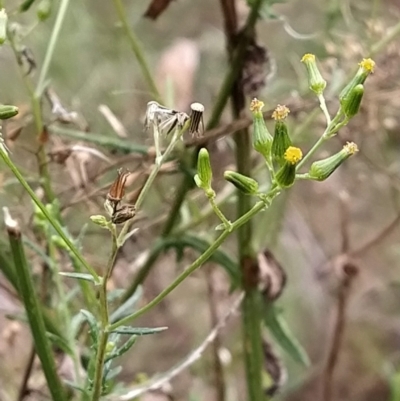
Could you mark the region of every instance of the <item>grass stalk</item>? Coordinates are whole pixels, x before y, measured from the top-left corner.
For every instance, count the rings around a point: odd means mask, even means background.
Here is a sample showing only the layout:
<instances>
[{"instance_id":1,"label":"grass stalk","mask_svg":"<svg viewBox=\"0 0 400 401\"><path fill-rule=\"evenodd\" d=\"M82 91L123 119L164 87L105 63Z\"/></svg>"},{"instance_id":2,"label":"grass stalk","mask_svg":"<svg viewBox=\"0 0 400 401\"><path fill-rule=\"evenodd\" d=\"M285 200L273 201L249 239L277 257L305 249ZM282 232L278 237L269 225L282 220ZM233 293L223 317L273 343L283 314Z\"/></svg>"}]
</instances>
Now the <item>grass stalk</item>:
<instances>
[{"instance_id":1,"label":"grass stalk","mask_svg":"<svg viewBox=\"0 0 400 401\"><path fill-rule=\"evenodd\" d=\"M46 330L42 314L40 312L40 303L36 294L33 281L31 274L31 270L28 265L22 242L20 229L16 221L12 220L10 216L6 220L6 225L15 266L17 270L16 273L18 284L33 337L36 351L41 363L44 374L53 400L62 401L66 401L67 399L65 391L57 374L56 365L52 351L51 346L46 334Z\"/></svg>"},{"instance_id":2,"label":"grass stalk","mask_svg":"<svg viewBox=\"0 0 400 401\"><path fill-rule=\"evenodd\" d=\"M121 0L113 0L114 4L116 10L124 31L128 39L130 45L134 53L141 70L143 76L147 84L150 89L153 99L162 104L162 100L145 58L144 54L139 41L134 32L130 27L130 25L128 21L126 12L124 8Z\"/></svg>"}]
</instances>

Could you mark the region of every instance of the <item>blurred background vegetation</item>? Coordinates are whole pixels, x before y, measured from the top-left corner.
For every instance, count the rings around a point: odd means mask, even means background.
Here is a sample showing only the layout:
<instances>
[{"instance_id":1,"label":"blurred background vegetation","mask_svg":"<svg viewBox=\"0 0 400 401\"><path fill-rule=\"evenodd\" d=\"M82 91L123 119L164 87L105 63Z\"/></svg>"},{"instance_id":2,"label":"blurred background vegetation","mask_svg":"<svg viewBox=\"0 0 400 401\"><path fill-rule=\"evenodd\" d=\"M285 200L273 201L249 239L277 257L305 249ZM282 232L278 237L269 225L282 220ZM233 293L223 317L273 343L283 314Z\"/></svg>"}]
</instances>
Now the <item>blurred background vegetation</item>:
<instances>
[{"instance_id":1,"label":"blurred background vegetation","mask_svg":"<svg viewBox=\"0 0 400 401\"><path fill-rule=\"evenodd\" d=\"M325 122L316 99L309 91L306 76L300 62L303 53L315 53L328 84L326 96L332 114L338 106L335 96L353 74L361 58L372 56L378 67L369 79L360 113L318 155L319 159L339 150L346 141L355 141L361 151L324 183L301 182L278 199L270 210L254 218L257 249L270 249L285 270L288 281L278 303L292 331L312 359L310 367L301 367L276 346L288 376L274 400L322 401L321 385L341 300L340 264L348 257L358 272L345 297L345 325L334 377L334 400L369 401L400 400L400 314L399 278L400 165L399 161L400 123L400 50L399 37L400 3L395 0L290 0L273 4L266 2L262 19L257 25L258 43L266 48L265 83L257 95L271 109L279 103L293 106L289 122L296 145L307 151L323 131ZM51 107L43 100L45 122L50 124L46 147L48 155L70 145L86 146L101 152L106 161L86 151L74 153L65 162L49 164L54 189L71 234L78 235L87 223L83 246L85 256L99 270L103 267L109 251L104 232L89 223L89 215L103 213L104 197L118 167L125 166L138 175L127 198L135 199L137 187L152 162L152 138L142 129L146 105L151 96L110 0L75 0L69 6L49 71L50 84L65 108L79 114L77 125L52 124ZM155 20L143 17L151 1L124 1L130 25L139 39L166 106L187 112L192 101L204 103L206 121L228 66L220 5L216 0L176 0ZM140 319L143 324L170 327L167 332L145 339L124 357L122 379L127 385L170 368L201 342L218 319L233 301L228 279L224 271L210 262L169 296L164 302ZM0 102L19 106L20 115L6 124L3 132L15 162L40 196L35 130L23 77L28 68L20 68L9 45L0 48ZM148 249L159 235L182 174L173 161L162 173L139 215L139 232L120 254L110 288L127 288L140 267ZM6 279L0 275L0 400L16 400L32 346L29 331L21 320L22 306ZM219 335L219 353L222 358L228 400L245 400L245 385L241 355L239 319L236 315ZM175 400L216 400L212 348L203 357L171 382L170 397ZM34 12L9 15L25 35L22 41L37 62L37 68L29 75L36 82L55 20L58 1L54 1L54 10L48 20L39 23ZM33 204L5 167L0 165L0 206L8 206L30 240L37 243L32 222ZM161 256L143 285L144 299L149 300L159 293L196 254L186 248L180 255L172 249ZM218 194L226 189L221 173L234 162L232 139L227 135L209 145ZM200 191L191 191L181 210L179 227L189 223L206 203ZM31 400L43 400L43 379L35 363L29 386ZM144 153L130 151L120 146L100 146L90 140L97 135L135 146L144 144ZM32 252L29 257L40 288L46 285L46 276L40 256ZM216 220L213 216L192 229L211 241ZM116 133L99 108L103 104L115 114L125 130ZM222 248L234 256L236 252L235 238L230 238ZM245 0L236 1L241 21L248 14ZM234 203L232 199L222 206L226 215L234 219ZM17 10L20 1L5 0L6 10ZM233 122L227 106L219 125ZM85 141L71 137L77 130L87 136ZM255 173L261 183L265 178L265 171ZM254 166L261 161L254 155ZM18 132L19 137L6 136Z\"/></svg>"}]
</instances>

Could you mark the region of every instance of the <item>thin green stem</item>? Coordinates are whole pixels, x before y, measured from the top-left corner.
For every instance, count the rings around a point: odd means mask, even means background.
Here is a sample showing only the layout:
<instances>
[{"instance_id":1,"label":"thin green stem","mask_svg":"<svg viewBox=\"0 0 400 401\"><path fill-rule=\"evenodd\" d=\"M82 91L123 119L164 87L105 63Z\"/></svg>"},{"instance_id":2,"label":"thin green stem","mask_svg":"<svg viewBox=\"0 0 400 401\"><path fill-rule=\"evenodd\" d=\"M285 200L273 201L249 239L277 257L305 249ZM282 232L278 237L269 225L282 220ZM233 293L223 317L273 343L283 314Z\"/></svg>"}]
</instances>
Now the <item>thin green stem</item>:
<instances>
[{"instance_id":1,"label":"thin green stem","mask_svg":"<svg viewBox=\"0 0 400 401\"><path fill-rule=\"evenodd\" d=\"M131 47L134 53L140 67L143 76L152 93L153 99L162 104L163 103L154 80L152 76L139 41L134 32L130 27L130 25L128 21L126 12L124 8L121 0L113 0L117 13L122 25Z\"/></svg>"},{"instance_id":2,"label":"thin green stem","mask_svg":"<svg viewBox=\"0 0 400 401\"><path fill-rule=\"evenodd\" d=\"M100 338L96 348L97 356L95 364L95 371L93 383L93 390L91 400L94 401L98 401L102 395L103 379L104 365L109 332L107 329L109 324L109 312L107 298L107 284L112 273L119 247L118 246L115 232L112 230L112 250L107 265L105 274L100 289L100 315L101 319Z\"/></svg>"},{"instance_id":3,"label":"thin green stem","mask_svg":"<svg viewBox=\"0 0 400 401\"><path fill-rule=\"evenodd\" d=\"M27 315L37 354L41 362L42 368L53 400L64 401L68 400L60 379L57 374L56 364L54 358L50 344L46 334L46 330L43 317L41 313L40 303L36 294L33 280L31 274L31 269L28 265L21 238L21 233L17 224L13 221L6 221L10 244L16 270L16 274L18 285L24 304L25 310Z\"/></svg>"},{"instance_id":4,"label":"thin green stem","mask_svg":"<svg viewBox=\"0 0 400 401\"><path fill-rule=\"evenodd\" d=\"M215 200L215 193L214 196L209 197L209 201L213 211L215 211L214 212L222 222L226 230L231 230L232 226L232 224L225 216L219 208Z\"/></svg>"},{"instance_id":5,"label":"thin green stem","mask_svg":"<svg viewBox=\"0 0 400 401\"><path fill-rule=\"evenodd\" d=\"M296 168L297 172L325 142L333 136L342 127L348 123L348 118L341 119L343 118L343 113L340 108L335 117L328 123L326 128L323 134L298 164ZM341 123L339 121L342 119Z\"/></svg>"},{"instance_id":6,"label":"thin green stem","mask_svg":"<svg viewBox=\"0 0 400 401\"><path fill-rule=\"evenodd\" d=\"M190 123L186 123L183 128L175 133L164 153L162 155L156 162L150 174L143 187L135 204L137 210L139 210L154 181L162 165L166 160L169 156L176 144L187 129ZM126 235L128 232L132 221L127 221L122 228L119 236L117 241L119 248L124 244Z\"/></svg>"},{"instance_id":7,"label":"thin green stem","mask_svg":"<svg viewBox=\"0 0 400 401\"><path fill-rule=\"evenodd\" d=\"M232 225L232 231L224 230L221 234L207 250L183 272L167 287L162 292L146 305L132 314L120 320L109 326L108 331L114 330L122 325L130 323L131 321L140 316L158 304L191 274L205 263L231 233L232 232L240 227L247 222L259 212L267 206L261 200L254 205L252 209L235 221Z\"/></svg>"},{"instance_id":8,"label":"thin green stem","mask_svg":"<svg viewBox=\"0 0 400 401\"><path fill-rule=\"evenodd\" d=\"M62 228L56 219L48 212L46 208L36 195L19 171L12 161L2 148L0 146L0 156L29 195L33 201L38 207L55 230L59 236L63 239L65 243L68 247L71 252L76 258L86 269L93 277L96 283L100 283L100 277L92 267L88 264L79 251L69 238L64 232Z\"/></svg>"},{"instance_id":9,"label":"thin green stem","mask_svg":"<svg viewBox=\"0 0 400 401\"><path fill-rule=\"evenodd\" d=\"M318 97L320 103L320 107L322 110L327 121L327 122L328 127L331 122L331 118L329 112L327 108L325 99L322 93Z\"/></svg>"},{"instance_id":10,"label":"thin green stem","mask_svg":"<svg viewBox=\"0 0 400 401\"><path fill-rule=\"evenodd\" d=\"M44 61L40 73L35 93L35 97L38 99L40 98L44 90L47 76L50 64L53 57L56 45L62 26L70 0L61 0L56 19L50 38L48 46L46 52Z\"/></svg>"},{"instance_id":11,"label":"thin green stem","mask_svg":"<svg viewBox=\"0 0 400 401\"><path fill-rule=\"evenodd\" d=\"M244 54L248 40L246 33L252 30L257 20L260 1L256 4L252 9L248 17L236 52L229 70L226 74L220 89L209 120L206 126L206 130L210 130L218 125L220 118L228 100L235 82L241 70L244 59ZM169 235L173 229L186 195L193 185L193 178L188 174L183 177L182 181L177 190L173 205L163 228L161 236L165 237ZM154 264L158 258L158 254L153 253L143 266L139 273L124 295L123 299L127 299L136 290L137 286L144 281ZM197 154L200 148L198 147L192 152L191 159L187 166L194 167L197 162Z\"/></svg>"}]
</instances>

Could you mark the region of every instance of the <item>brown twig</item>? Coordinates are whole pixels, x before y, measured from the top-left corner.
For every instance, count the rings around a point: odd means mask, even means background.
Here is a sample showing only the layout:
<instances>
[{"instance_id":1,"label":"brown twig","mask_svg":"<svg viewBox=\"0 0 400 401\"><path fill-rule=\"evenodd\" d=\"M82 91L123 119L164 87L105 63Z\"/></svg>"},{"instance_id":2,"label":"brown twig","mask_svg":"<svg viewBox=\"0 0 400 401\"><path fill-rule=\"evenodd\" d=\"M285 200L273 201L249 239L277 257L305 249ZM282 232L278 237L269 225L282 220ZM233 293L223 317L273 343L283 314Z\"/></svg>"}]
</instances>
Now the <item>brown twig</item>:
<instances>
[{"instance_id":1,"label":"brown twig","mask_svg":"<svg viewBox=\"0 0 400 401\"><path fill-rule=\"evenodd\" d=\"M351 287L351 285L358 272L358 267L354 264L350 262L346 254L349 250L348 204L349 199L347 194L343 194L340 198L341 215L342 251L343 258L338 260L336 265L339 276L339 285L337 295L335 315L332 337L327 359L322 378L323 390L323 401L331 401L333 393L333 376L337 363L342 343L346 320L346 314Z\"/></svg>"},{"instance_id":2,"label":"brown twig","mask_svg":"<svg viewBox=\"0 0 400 401\"><path fill-rule=\"evenodd\" d=\"M391 223L390 223L385 227L373 238L366 243L360 247L354 250L349 252L350 256L355 257L357 257L364 254L364 253L368 251L372 248L376 246L381 242L399 225L400 221L400 214L398 214Z\"/></svg>"},{"instance_id":3,"label":"brown twig","mask_svg":"<svg viewBox=\"0 0 400 401\"><path fill-rule=\"evenodd\" d=\"M333 376L337 363L342 343L346 320L346 312L348 305L349 296L351 291L351 285L358 272L358 267L350 262L347 261L340 266L341 281L339 285L336 307L332 338L328 353L327 361L323 373L322 381L323 389L322 393L323 395L322 401L331 401L333 392Z\"/></svg>"},{"instance_id":4,"label":"brown twig","mask_svg":"<svg viewBox=\"0 0 400 401\"><path fill-rule=\"evenodd\" d=\"M18 394L18 396L17 400L19 401L23 401L25 397L28 393L29 391L28 386L28 382L32 372L35 357L36 353L35 348L32 344L30 351L27 364L25 368L23 377Z\"/></svg>"}]
</instances>

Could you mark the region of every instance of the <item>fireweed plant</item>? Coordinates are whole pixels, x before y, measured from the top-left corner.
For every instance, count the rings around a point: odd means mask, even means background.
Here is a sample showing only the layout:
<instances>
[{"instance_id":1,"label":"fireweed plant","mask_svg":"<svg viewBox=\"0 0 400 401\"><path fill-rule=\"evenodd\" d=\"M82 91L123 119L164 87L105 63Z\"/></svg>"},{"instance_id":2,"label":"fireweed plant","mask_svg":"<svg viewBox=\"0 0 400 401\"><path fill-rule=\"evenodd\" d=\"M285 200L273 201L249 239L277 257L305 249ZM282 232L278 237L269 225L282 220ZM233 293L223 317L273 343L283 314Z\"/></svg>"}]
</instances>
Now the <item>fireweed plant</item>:
<instances>
[{"instance_id":1,"label":"fireweed plant","mask_svg":"<svg viewBox=\"0 0 400 401\"><path fill-rule=\"evenodd\" d=\"M24 251L19 224L4 207L4 214L15 267L15 274L10 274L19 289L24 302L27 316L32 332L37 353L40 359L50 392L54 400L68 399L65 387L56 373L54 357L51 348L52 343L71 356L74 363L75 379L66 383L85 400L97 401L112 391L113 379L121 370L113 364L117 358L124 354L136 343L138 336L156 334L168 327L136 327L132 325L137 318L158 304L190 275L204 264L218 249L229 235L258 214L263 212L282 191L292 186L300 179L324 181L348 158L357 152L357 145L348 141L338 153L325 159L313 161L308 169L305 165L317 151L357 114L362 100L366 78L373 72L375 64L370 58L362 60L355 75L340 93L338 112L331 118L323 95L326 84L318 69L314 54L305 54L301 61L305 65L310 89L317 96L326 120L326 128L314 145L303 157L303 151L292 143L286 120L290 111L285 105L278 105L272 115L275 124L273 136L267 128L262 112L263 102L254 98L249 105L253 120L253 147L263 158L270 177L268 183L260 183L252 178L233 171L225 171L224 178L240 191L256 200L252 208L233 222L225 216L216 203L216 193L213 187L213 174L208 151L205 147L198 152L197 173L194 178L196 185L204 191L212 209L221 222L215 229L221 232L214 242L163 291L147 304L132 312L139 298L136 293L117 309L111 310L111 297L107 285L112 273L118 251L135 231L134 225L136 212L140 210L144 200L162 165L170 156L172 150L186 132L197 135L202 131L204 107L198 103L192 104L190 115L167 108L154 101L148 102L144 127L153 135L156 151L155 164L134 205L124 203L124 193L129 171L120 169L104 201L105 215L90 216L92 222L109 231L112 245L109 259L102 273L98 274L82 256L79 241L71 237L67 229L60 224L56 202L46 205L41 202L13 162L12 158L0 135L0 157L28 193L35 205L35 224L46 235L50 255L58 250L66 250L75 268L75 272L57 272L62 276L78 280L87 308L81 310L78 315L71 317L69 309L64 306L60 312L70 327L65 335L52 328L51 320L39 303ZM81 332L84 321L88 324L91 344L86 364L82 364L83 357L75 343ZM0 120L12 118L19 112L15 106L0 105ZM169 144L163 153L159 141L164 137L169 138ZM58 295L66 300L62 284L57 280ZM50 260L51 268L57 269Z\"/></svg>"}]
</instances>

